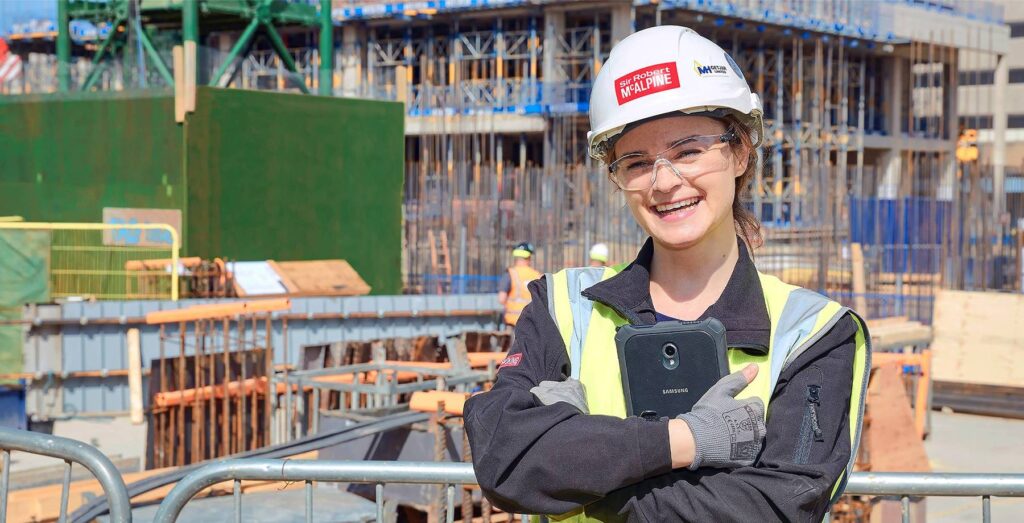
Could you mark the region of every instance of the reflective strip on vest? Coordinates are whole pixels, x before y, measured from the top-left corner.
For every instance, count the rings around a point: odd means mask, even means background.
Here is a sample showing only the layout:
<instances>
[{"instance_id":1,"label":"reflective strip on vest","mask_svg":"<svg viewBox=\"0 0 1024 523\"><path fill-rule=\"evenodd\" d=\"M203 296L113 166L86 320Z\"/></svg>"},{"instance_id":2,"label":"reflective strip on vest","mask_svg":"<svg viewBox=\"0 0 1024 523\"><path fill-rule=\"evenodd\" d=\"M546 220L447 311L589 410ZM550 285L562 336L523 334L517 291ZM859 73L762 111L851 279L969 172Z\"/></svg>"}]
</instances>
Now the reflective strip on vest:
<instances>
[{"instance_id":1,"label":"reflective strip on vest","mask_svg":"<svg viewBox=\"0 0 1024 523\"><path fill-rule=\"evenodd\" d=\"M617 353L614 338L616 328L627 321L604 304L592 302L580 294L590 286L618 274L628 263L613 267L567 269L547 276L549 310L558 327L570 358L571 376L584 384L590 413L625 417L625 400L620 386L608 386L621 383ZM730 372L735 372L749 363L758 364L759 372L754 381L738 394L737 398L758 397L765 403L767 416L770 411L770 400L782 371L835 326L850 309L814 292L782 282L776 277L759 273L771 326L769 351L767 355L746 352L740 349L728 349ZM863 320L853 314L858 326L850 410L851 455L846 471L833 486L833 502L839 497L853 467L859 445L865 393L870 367L870 342ZM597 520L578 512L549 517L554 521L590 522Z\"/></svg>"}]
</instances>

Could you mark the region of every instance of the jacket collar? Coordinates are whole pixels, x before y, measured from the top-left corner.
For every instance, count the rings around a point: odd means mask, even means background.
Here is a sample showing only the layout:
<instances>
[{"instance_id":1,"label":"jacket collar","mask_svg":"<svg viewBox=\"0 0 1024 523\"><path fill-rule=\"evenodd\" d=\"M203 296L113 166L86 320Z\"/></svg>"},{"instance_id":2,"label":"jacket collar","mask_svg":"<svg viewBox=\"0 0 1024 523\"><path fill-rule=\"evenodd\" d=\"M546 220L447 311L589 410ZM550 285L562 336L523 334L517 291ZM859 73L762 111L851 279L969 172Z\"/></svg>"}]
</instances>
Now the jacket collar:
<instances>
[{"instance_id":1,"label":"jacket collar","mask_svg":"<svg viewBox=\"0 0 1024 523\"><path fill-rule=\"evenodd\" d=\"M740 348L748 351L765 354L769 351L770 321L757 270L744 243L737 238L740 251L739 259L720 298L703 313L700 319L714 317L723 323L727 331L727 343L730 348ZM653 252L653 240L648 238L634 261L617 274L586 289L581 293L589 299L604 303L633 325L648 325L656 323L656 314L650 294L650 269Z\"/></svg>"}]
</instances>

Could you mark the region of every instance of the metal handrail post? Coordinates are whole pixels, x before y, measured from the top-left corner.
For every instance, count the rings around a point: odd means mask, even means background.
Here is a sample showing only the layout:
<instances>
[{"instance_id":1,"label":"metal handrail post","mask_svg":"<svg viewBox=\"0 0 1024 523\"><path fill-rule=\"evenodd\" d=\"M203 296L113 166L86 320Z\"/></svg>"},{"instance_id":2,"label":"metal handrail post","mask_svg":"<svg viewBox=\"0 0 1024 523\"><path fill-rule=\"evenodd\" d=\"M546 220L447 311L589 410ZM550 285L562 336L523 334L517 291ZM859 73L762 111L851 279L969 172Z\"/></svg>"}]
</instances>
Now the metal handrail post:
<instances>
[{"instance_id":1,"label":"metal handrail post","mask_svg":"<svg viewBox=\"0 0 1024 523\"><path fill-rule=\"evenodd\" d=\"M237 459L219 461L196 470L181 480L162 502L154 519L154 523L175 522L180 512L190 499L206 488L225 481L245 480L311 481L366 483L459 484L477 484L471 465L459 463L373 461L332 461L258 459Z\"/></svg>"},{"instance_id":2,"label":"metal handrail post","mask_svg":"<svg viewBox=\"0 0 1024 523\"><path fill-rule=\"evenodd\" d=\"M76 440L45 434L0 427L0 449L21 451L76 462L87 468L98 480L109 502L110 521L114 523L131 523L131 508L126 486L119 471L109 459L96 448ZM71 477L66 475L66 480Z\"/></svg>"},{"instance_id":3,"label":"metal handrail post","mask_svg":"<svg viewBox=\"0 0 1024 523\"><path fill-rule=\"evenodd\" d=\"M206 488L225 481L235 481L236 518L240 513L241 492L236 488L241 480L302 481L307 483L307 507L311 502L309 484L313 481L376 484L378 517L382 516L384 484L401 483L446 485L447 520L451 520L454 504L454 485L477 485L471 463L369 461L341 461L238 459L217 462L199 469L186 476L168 495L160 506L154 521L158 523L173 523L190 499ZM990 519L990 497L1024 497L1024 474L970 474L862 472L852 474L844 494L898 497L902 503L904 518L909 517L910 497L941 496L982 497L983 521Z\"/></svg>"}]
</instances>

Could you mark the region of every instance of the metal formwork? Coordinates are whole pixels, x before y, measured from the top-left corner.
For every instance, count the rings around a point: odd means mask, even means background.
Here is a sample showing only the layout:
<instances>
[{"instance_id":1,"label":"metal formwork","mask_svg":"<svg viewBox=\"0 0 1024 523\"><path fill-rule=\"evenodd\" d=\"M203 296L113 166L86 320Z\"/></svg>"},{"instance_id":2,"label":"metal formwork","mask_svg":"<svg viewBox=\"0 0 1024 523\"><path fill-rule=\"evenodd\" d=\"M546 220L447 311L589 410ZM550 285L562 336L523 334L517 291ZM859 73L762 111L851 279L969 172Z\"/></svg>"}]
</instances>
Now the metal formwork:
<instances>
[{"instance_id":1,"label":"metal formwork","mask_svg":"<svg viewBox=\"0 0 1024 523\"><path fill-rule=\"evenodd\" d=\"M236 300L185 300L180 302L160 301L135 301L26 306L23 316L25 337L25 372L34 375L27 397L27 411L35 420L70 414L84 415L127 411L128 405L126 330L130 327L139 328L144 372L149 372L149 363L160 356L160 326L143 324L145 314L155 311L175 309L187 305L231 302ZM274 364L296 364L300 359L303 346L428 335L445 337L468 331L494 330L500 308L494 295L460 295L456 296L380 296L333 298L294 298L289 311L272 313L269 344L275 347ZM164 335L170 338L182 335L177 324L166 325ZM176 347L168 345L164 357L177 357ZM192 330L183 333L189 340L196 336Z\"/></svg>"}]
</instances>

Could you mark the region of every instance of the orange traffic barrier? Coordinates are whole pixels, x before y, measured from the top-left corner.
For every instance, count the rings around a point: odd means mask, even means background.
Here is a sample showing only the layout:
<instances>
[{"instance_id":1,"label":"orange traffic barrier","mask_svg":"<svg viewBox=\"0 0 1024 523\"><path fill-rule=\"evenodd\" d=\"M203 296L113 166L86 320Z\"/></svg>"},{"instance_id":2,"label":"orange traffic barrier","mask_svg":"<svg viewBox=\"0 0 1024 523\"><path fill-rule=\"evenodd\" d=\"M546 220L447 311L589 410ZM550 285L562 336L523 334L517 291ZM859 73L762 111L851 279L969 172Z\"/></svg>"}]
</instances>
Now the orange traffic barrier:
<instances>
[{"instance_id":1,"label":"orange traffic barrier","mask_svg":"<svg viewBox=\"0 0 1024 523\"><path fill-rule=\"evenodd\" d=\"M410 409L416 411L432 413L437 411L438 403L444 402L444 412L450 414L460 416L463 414L465 402L469 395L465 393L458 392L436 391L420 391L413 393L410 403Z\"/></svg>"}]
</instances>

